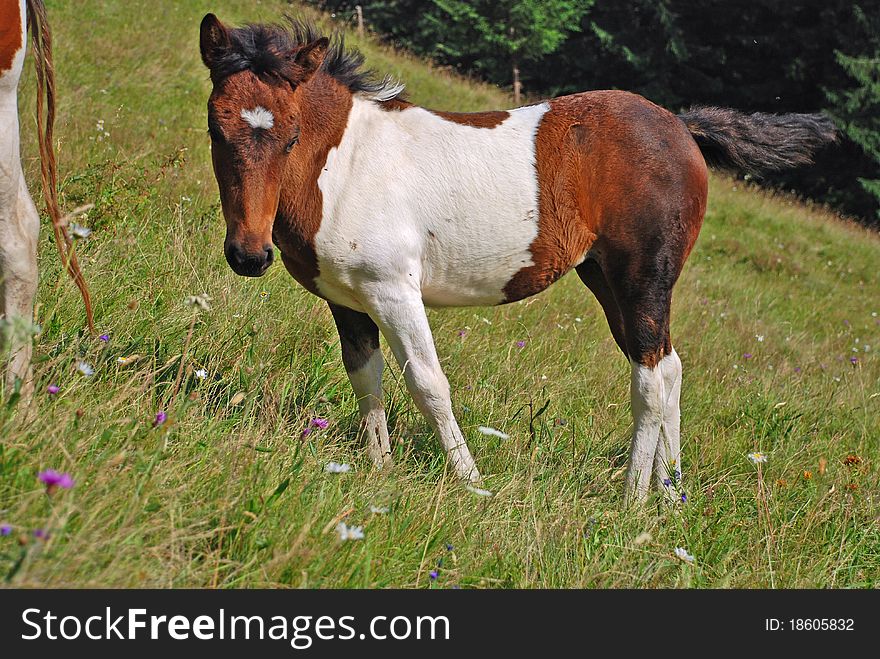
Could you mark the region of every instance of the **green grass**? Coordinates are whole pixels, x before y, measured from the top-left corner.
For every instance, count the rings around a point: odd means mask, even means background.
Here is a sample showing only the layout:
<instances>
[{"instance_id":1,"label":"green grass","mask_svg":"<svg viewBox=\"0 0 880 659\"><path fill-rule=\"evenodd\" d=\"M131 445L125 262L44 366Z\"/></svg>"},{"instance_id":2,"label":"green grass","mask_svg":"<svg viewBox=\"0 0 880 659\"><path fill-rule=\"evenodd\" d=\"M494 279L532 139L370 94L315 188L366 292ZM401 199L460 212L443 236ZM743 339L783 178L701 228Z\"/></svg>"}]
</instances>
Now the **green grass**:
<instances>
[{"instance_id":1,"label":"green grass","mask_svg":"<svg viewBox=\"0 0 880 659\"><path fill-rule=\"evenodd\" d=\"M440 448L407 395L396 365L386 371L386 395L396 460L393 471L376 475L358 439L356 405L346 379L330 314L322 301L304 292L277 266L261 280L237 278L222 255L223 225L210 166L204 107L210 87L198 56L198 20L208 10L231 22L279 18L286 1L48 1L55 37L60 103L57 132L65 209L95 203L84 222L96 230L79 252L95 299L97 327L112 337L107 345L85 336L78 292L61 274L47 229L42 234L36 348L37 393L30 408L3 403L0 412L0 521L14 525L12 536L0 538L0 577L17 586L307 587L877 587L880 583L878 448L880 408L880 239L801 204L713 177L706 225L676 290L672 334L684 364L683 435L686 505L650 504L642 510L621 512L622 476L630 433L628 364L616 350L597 302L573 275L525 302L499 308L432 311L431 320L458 416L494 498L480 498L464 490L449 473ZM403 77L415 101L440 108L465 110L509 105L502 91L461 80L368 42L361 43L374 67ZM26 166L33 190L38 191L32 70L21 95ZM47 496L35 476L44 467L71 472L76 487ZM213 297L212 309L194 318L193 341L181 357L194 315L182 299L200 292ZM339 519L365 527L365 540L339 544L332 529ZM767 451L763 496L748 451ZM330 419L330 428L300 437L315 415ZM329 460L353 464L349 474L324 474ZM479 424L510 432L509 440L479 435ZM75 372L80 358L96 365L91 379ZM693 566L674 558L678 546L697 557ZM183 363L182 392L172 401L173 382ZM162 428L151 425L160 408L171 418ZM31 537L37 527L50 531L46 541ZM370 514L370 505L390 507L388 514ZM62 387L57 397L45 394L50 382ZM193 378L197 367L209 371L206 381ZM862 460L856 467L843 464L851 453ZM428 574L443 559L436 583ZM139 358L120 367L118 356Z\"/></svg>"}]
</instances>

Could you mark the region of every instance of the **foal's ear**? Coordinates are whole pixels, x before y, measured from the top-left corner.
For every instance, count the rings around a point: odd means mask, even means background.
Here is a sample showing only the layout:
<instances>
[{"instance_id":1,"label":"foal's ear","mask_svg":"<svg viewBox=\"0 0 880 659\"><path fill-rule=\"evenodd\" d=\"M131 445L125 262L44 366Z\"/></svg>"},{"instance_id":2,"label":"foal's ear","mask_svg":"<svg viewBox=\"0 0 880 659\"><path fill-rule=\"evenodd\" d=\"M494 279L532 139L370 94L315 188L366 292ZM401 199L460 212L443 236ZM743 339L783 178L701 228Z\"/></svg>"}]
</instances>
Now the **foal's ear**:
<instances>
[{"instance_id":1,"label":"foal's ear","mask_svg":"<svg viewBox=\"0 0 880 659\"><path fill-rule=\"evenodd\" d=\"M322 37L298 49L294 57L294 61L301 69L299 84L305 83L321 66L326 56L329 45L329 39L326 37Z\"/></svg>"},{"instance_id":2,"label":"foal's ear","mask_svg":"<svg viewBox=\"0 0 880 659\"><path fill-rule=\"evenodd\" d=\"M200 48L202 60L206 67L212 69L218 58L230 47L230 38L228 29L224 26L214 14L210 13L203 18L200 28Z\"/></svg>"}]
</instances>

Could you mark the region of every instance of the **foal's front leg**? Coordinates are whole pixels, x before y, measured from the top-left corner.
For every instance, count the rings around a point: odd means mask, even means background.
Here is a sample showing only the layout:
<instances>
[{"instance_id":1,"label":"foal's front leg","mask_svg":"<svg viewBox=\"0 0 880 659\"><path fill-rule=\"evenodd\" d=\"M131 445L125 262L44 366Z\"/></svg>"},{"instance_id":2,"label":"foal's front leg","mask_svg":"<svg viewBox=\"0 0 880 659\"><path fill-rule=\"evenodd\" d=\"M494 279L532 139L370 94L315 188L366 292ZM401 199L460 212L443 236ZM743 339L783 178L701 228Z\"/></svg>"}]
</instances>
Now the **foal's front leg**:
<instances>
[{"instance_id":1,"label":"foal's front leg","mask_svg":"<svg viewBox=\"0 0 880 659\"><path fill-rule=\"evenodd\" d=\"M367 310L382 330L402 370L409 390L417 406L435 430L457 475L466 482L479 483L480 476L464 437L453 414L448 381L440 366L420 292L413 288L393 288L386 285L376 285L368 294Z\"/></svg>"},{"instance_id":2,"label":"foal's front leg","mask_svg":"<svg viewBox=\"0 0 880 659\"><path fill-rule=\"evenodd\" d=\"M377 469L391 464L392 458L386 419L383 404L382 382L383 358L379 345L379 329L368 315L329 303L340 337L343 361L353 389L357 398L362 420L362 428L367 438L368 451Z\"/></svg>"}]
</instances>

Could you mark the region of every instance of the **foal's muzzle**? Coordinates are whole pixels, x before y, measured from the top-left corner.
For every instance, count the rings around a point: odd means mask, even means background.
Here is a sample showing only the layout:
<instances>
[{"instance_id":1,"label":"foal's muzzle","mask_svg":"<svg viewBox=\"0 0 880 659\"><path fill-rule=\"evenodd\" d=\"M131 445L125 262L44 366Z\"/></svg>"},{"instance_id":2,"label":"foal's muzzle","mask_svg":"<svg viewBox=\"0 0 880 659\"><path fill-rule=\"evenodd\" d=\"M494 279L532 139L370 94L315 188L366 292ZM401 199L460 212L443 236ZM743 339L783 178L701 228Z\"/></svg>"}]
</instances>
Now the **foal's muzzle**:
<instances>
[{"instance_id":1,"label":"foal's muzzle","mask_svg":"<svg viewBox=\"0 0 880 659\"><path fill-rule=\"evenodd\" d=\"M274 259L274 251L272 246L268 245L255 252L247 251L236 241L230 241L225 248L225 254L228 264L235 273L242 276L255 277L262 276L272 263Z\"/></svg>"}]
</instances>

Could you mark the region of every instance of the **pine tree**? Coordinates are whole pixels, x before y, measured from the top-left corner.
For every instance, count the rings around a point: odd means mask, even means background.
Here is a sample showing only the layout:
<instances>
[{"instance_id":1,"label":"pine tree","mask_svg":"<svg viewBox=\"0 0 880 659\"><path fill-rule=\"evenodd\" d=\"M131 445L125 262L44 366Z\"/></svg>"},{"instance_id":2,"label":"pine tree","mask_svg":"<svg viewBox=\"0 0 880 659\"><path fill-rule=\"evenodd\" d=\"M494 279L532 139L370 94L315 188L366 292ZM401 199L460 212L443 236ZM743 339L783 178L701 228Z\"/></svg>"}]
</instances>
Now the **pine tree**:
<instances>
[{"instance_id":1,"label":"pine tree","mask_svg":"<svg viewBox=\"0 0 880 659\"><path fill-rule=\"evenodd\" d=\"M843 132L880 166L880 50L872 56L849 56L840 52L836 53L837 61L855 83L855 87L845 90L828 92L828 97L833 105L832 115ZM860 184L880 202L880 179L859 178ZM876 213L880 220L880 208Z\"/></svg>"},{"instance_id":2,"label":"pine tree","mask_svg":"<svg viewBox=\"0 0 880 659\"><path fill-rule=\"evenodd\" d=\"M556 51L571 32L580 30L580 19L593 4L593 0L433 0L433 4L443 13L436 17L438 27L442 25L454 32L471 31L476 38L456 47L473 52L477 48L483 54L506 62L509 68L514 94L514 102L519 103L522 86L520 67L523 62L537 60Z\"/></svg>"}]
</instances>

